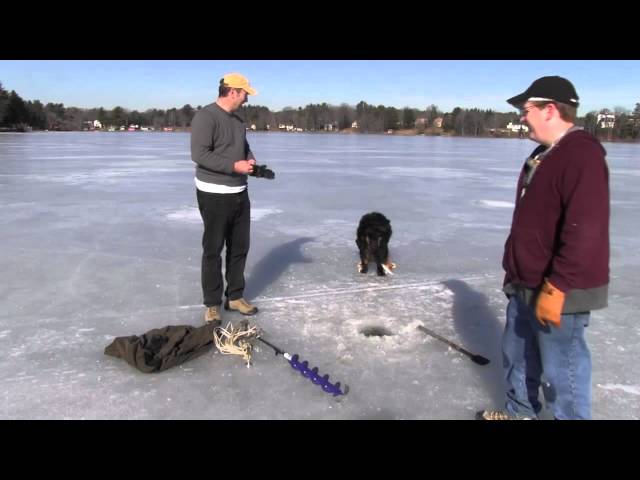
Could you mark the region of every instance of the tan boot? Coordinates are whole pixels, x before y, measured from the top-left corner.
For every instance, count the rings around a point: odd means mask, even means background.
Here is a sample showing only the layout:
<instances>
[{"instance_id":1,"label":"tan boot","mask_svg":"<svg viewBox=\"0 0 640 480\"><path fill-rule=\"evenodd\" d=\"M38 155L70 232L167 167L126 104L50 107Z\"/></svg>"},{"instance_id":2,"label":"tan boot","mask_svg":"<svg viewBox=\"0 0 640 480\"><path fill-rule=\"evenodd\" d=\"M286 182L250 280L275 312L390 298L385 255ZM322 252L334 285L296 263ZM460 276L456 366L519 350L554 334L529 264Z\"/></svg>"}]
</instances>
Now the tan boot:
<instances>
[{"instance_id":1,"label":"tan boot","mask_svg":"<svg viewBox=\"0 0 640 480\"><path fill-rule=\"evenodd\" d=\"M227 310L232 310L237 311L245 315L253 315L258 312L258 308L248 303L244 298L242 298L235 300L226 300L224 308Z\"/></svg>"},{"instance_id":2,"label":"tan boot","mask_svg":"<svg viewBox=\"0 0 640 480\"><path fill-rule=\"evenodd\" d=\"M221 324L221 317L219 309L219 306L214 306L210 307L207 307L205 312L204 319L205 323L209 323L214 322Z\"/></svg>"},{"instance_id":3,"label":"tan boot","mask_svg":"<svg viewBox=\"0 0 640 480\"><path fill-rule=\"evenodd\" d=\"M496 420L500 421L507 420L536 420L536 417L532 417L521 415L513 415L505 411L499 410L484 410L476 412L476 420Z\"/></svg>"}]
</instances>

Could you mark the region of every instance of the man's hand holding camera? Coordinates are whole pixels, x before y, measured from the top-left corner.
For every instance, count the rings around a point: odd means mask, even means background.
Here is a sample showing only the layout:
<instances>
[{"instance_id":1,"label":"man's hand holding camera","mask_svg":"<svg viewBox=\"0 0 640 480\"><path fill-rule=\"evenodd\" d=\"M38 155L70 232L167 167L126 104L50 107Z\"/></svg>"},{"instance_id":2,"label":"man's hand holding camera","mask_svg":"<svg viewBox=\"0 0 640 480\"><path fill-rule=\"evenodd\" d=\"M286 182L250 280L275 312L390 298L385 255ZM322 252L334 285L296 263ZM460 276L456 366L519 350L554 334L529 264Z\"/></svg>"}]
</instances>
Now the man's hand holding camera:
<instances>
[{"instance_id":1,"label":"man's hand holding camera","mask_svg":"<svg viewBox=\"0 0 640 480\"><path fill-rule=\"evenodd\" d=\"M236 173L249 175L253 172L253 168L256 163L255 159L251 159L247 160L239 160L234 163L234 172Z\"/></svg>"},{"instance_id":2,"label":"man's hand holding camera","mask_svg":"<svg viewBox=\"0 0 640 480\"><path fill-rule=\"evenodd\" d=\"M251 159L249 160L241 160L234 163L234 172L249 175L258 178L275 179L275 173L271 170L267 168L267 165L257 165L255 159Z\"/></svg>"},{"instance_id":3,"label":"man's hand holding camera","mask_svg":"<svg viewBox=\"0 0 640 480\"><path fill-rule=\"evenodd\" d=\"M265 178L271 180L275 178L275 173L271 170L267 168L267 165L254 165L252 171L249 175L253 176L257 178Z\"/></svg>"}]
</instances>

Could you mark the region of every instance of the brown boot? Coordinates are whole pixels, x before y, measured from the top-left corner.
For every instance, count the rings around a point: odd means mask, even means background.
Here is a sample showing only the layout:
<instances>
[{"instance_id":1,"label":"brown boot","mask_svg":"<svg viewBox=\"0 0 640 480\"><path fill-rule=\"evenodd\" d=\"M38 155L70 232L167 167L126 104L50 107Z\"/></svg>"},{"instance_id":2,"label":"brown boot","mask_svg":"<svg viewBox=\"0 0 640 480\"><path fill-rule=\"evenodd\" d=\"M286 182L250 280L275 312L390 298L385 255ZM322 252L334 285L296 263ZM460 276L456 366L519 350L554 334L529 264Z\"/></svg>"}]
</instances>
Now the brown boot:
<instances>
[{"instance_id":1,"label":"brown boot","mask_svg":"<svg viewBox=\"0 0 640 480\"><path fill-rule=\"evenodd\" d=\"M221 317L220 313L219 306L214 306L210 307L207 307L205 312L204 319L205 323L209 323L214 322L220 324L221 324Z\"/></svg>"},{"instance_id":2,"label":"brown boot","mask_svg":"<svg viewBox=\"0 0 640 480\"><path fill-rule=\"evenodd\" d=\"M227 299L224 306L225 310L232 310L237 311L245 315L253 315L258 312L258 308L248 303L244 298L241 298L236 300L231 300Z\"/></svg>"}]
</instances>

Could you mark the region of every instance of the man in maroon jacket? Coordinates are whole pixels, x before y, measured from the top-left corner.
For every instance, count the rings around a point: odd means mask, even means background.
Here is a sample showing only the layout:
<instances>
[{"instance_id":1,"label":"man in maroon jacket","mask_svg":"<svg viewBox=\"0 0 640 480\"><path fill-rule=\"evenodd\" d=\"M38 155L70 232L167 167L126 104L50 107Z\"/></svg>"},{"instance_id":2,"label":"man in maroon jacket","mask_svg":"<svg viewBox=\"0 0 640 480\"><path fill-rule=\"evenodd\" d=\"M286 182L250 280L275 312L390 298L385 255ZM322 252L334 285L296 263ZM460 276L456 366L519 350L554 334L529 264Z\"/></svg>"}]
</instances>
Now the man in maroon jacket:
<instances>
[{"instance_id":1,"label":"man in maroon jacket","mask_svg":"<svg viewBox=\"0 0 640 480\"><path fill-rule=\"evenodd\" d=\"M503 264L505 270L504 291L509 299L503 343L503 364L507 387L505 411L478 411L477 419L535 419L542 408L537 394L542 384L547 406L557 419L591 419L591 358L584 336L591 310L607 307L609 275L609 175L604 149L596 138L574 125L578 104L578 96L572 84L564 78L552 76L539 78L523 93L507 101L518 109L530 130L530 138L540 144L525 162L519 177L511 230L505 245Z\"/></svg>"}]
</instances>

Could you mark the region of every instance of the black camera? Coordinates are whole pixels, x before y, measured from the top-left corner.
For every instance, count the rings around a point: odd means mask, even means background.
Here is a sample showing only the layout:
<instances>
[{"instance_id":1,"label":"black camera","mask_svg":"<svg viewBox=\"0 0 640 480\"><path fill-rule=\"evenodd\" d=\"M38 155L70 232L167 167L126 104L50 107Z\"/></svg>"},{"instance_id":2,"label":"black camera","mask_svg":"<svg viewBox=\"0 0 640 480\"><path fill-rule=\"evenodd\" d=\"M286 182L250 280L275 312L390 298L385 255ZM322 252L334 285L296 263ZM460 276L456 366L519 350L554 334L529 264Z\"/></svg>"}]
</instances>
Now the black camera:
<instances>
[{"instance_id":1,"label":"black camera","mask_svg":"<svg viewBox=\"0 0 640 480\"><path fill-rule=\"evenodd\" d=\"M253 165L253 171L248 175L258 178L275 179L275 173L271 170L267 168L267 165L258 165Z\"/></svg>"}]
</instances>

